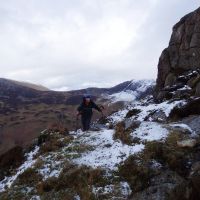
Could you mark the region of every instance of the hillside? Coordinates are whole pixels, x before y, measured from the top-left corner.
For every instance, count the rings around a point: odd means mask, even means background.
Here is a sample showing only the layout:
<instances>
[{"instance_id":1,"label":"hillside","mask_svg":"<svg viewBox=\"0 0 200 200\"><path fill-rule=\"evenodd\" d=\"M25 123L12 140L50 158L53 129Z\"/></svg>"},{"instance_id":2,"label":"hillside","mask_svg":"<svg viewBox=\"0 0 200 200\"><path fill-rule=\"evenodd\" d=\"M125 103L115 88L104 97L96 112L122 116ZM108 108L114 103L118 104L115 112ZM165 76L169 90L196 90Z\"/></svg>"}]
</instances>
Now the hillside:
<instances>
[{"instance_id":1,"label":"hillside","mask_svg":"<svg viewBox=\"0 0 200 200\"><path fill-rule=\"evenodd\" d=\"M89 131L84 133L80 130L67 132L61 132L57 129L52 129L44 130L30 148L23 152L17 154L13 159L18 160L19 164L18 167L8 170L7 166L10 155L4 156L4 163L1 158L0 164L2 169L1 173L0 190L0 199L45 199L49 197L52 199L81 199L85 200L94 199L151 199L183 199L186 190L190 191L191 199L195 199L199 195L198 184L199 177L198 173L199 167L198 156L199 152L200 140L198 133L199 127L193 123L199 120L199 116L188 117L178 121L174 121L172 113L178 108L188 105L186 100L178 101L174 100L157 104L153 103L151 96L148 99L129 104L128 107L122 109L114 113L103 120L98 121L93 124L93 131ZM183 191L179 188L185 188Z\"/></svg>"},{"instance_id":2,"label":"hillside","mask_svg":"<svg viewBox=\"0 0 200 200\"><path fill-rule=\"evenodd\" d=\"M119 99L115 99L115 102L111 102L111 95L118 94L121 92L128 94L132 91L136 89L139 82L135 81L136 82L129 81L110 88L89 88L81 90L71 91L66 92L46 91L36 90L28 86L30 85L19 84L14 81L12 81L5 79L0 79L0 139L1 143L0 148L0 155L16 145L24 146L28 144L43 130L52 126L60 126L62 123L62 127L72 131L77 126L75 114L77 106L79 105L82 100L83 93L90 93L97 102L99 104L104 105L106 115L120 108L124 102ZM139 98L148 94L151 92L154 86L154 82L151 81L152 84L148 85L144 82L140 82L139 86L143 85L145 89L131 94L131 99ZM95 113L94 119L98 119L99 114ZM81 127L79 123L77 127Z\"/></svg>"}]
</instances>

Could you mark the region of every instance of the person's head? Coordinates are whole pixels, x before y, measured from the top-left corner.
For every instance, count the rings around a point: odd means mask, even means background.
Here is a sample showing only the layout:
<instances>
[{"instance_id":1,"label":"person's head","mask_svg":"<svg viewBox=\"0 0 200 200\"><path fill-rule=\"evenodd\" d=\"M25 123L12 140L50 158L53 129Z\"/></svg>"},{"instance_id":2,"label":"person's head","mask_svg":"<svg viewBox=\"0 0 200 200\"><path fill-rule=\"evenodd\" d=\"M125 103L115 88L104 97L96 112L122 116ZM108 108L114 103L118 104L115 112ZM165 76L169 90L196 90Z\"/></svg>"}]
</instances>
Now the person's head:
<instances>
[{"instance_id":1,"label":"person's head","mask_svg":"<svg viewBox=\"0 0 200 200\"><path fill-rule=\"evenodd\" d=\"M87 94L85 94L83 98L84 102L87 103L91 102L91 96Z\"/></svg>"}]
</instances>

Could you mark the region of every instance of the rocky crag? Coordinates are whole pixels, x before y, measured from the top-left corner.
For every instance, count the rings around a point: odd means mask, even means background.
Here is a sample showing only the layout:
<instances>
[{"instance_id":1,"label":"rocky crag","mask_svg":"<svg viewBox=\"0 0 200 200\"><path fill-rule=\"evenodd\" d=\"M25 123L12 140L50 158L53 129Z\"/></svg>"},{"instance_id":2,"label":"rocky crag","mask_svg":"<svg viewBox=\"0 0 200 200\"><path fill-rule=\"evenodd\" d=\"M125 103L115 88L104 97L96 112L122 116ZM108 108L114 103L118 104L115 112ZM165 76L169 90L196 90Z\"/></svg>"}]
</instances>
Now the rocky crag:
<instances>
[{"instance_id":1,"label":"rocky crag","mask_svg":"<svg viewBox=\"0 0 200 200\"><path fill-rule=\"evenodd\" d=\"M160 57L158 65L158 72L156 92L155 96L157 100L161 100L173 98L182 98L194 96L200 96L200 8L191 13L183 17L173 28L173 32L168 47L164 49Z\"/></svg>"}]
</instances>

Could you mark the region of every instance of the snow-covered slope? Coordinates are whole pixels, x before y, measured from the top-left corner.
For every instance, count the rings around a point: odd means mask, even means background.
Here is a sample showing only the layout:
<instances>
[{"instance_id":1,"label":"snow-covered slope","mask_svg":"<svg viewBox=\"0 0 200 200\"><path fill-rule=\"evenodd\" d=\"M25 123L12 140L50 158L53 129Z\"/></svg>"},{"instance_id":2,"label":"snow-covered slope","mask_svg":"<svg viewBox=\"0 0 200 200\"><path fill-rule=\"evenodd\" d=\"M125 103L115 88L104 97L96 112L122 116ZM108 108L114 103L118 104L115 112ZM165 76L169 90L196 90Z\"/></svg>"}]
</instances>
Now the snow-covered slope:
<instances>
[{"instance_id":1,"label":"snow-covered slope","mask_svg":"<svg viewBox=\"0 0 200 200\"><path fill-rule=\"evenodd\" d=\"M155 85L155 81L153 80L132 80L123 88L121 90L108 95L102 95L106 98L109 99L113 102L122 101L126 102L130 102L136 100L140 100L138 99L144 98L150 94L151 94Z\"/></svg>"},{"instance_id":2,"label":"snow-covered slope","mask_svg":"<svg viewBox=\"0 0 200 200\"><path fill-rule=\"evenodd\" d=\"M146 143L154 141L164 142L168 136L172 127L182 127L195 136L195 132L185 124L171 123L170 124L162 123L162 120L158 116L156 121L152 114L159 112L167 118L172 109L176 106L183 105L186 101L180 101L166 102L158 104L149 103L145 100L132 103L107 118L107 123L101 126L101 128L97 130L85 132L85 133L80 130L70 132L69 134L65 136L60 134L59 132L49 133L53 139L53 143L45 143L40 146L36 146L32 152L26 154L27 160L17 169L16 169L10 177L5 177L4 180L0 181L0 199L9 192L14 196L16 191L22 195L25 195L29 199L44 199L43 194L39 193L36 185L30 185L23 182L23 186L19 184L19 177L28 170L33 169L35 173L41 177L41 183L46 184L52 177L59 182L66 170L66 166L70 163L75 167L72 168L78 169L85 166L90 167L90 169L100 169L105 172L105 177L111 181L101 185L91 185L92 189L92 194L97 197L105 194L111 197L126 199L132 192L127 182L120 178L115 179L115 173L117 173L120 167L128 157L143 152ZM122 140L115 137L116 131L116 126L118 126L119 122L123 122L130 132L130 140L137 139L137 142L125 143ZM50 146L57 144L56 149L43 152L45 148L50 148ZM81 199L81 194L78 190L76 195L74 192L74 199ZM137 122L138 126L130 130L131 124ZM155 161L154 161L155 166L163 166ZM140 90L144 91L145 89L142 85ZM134 114L130 115L132 111L138 111ZM94 125L98 127L98 123Z\"/></svg>"}]
</instances>

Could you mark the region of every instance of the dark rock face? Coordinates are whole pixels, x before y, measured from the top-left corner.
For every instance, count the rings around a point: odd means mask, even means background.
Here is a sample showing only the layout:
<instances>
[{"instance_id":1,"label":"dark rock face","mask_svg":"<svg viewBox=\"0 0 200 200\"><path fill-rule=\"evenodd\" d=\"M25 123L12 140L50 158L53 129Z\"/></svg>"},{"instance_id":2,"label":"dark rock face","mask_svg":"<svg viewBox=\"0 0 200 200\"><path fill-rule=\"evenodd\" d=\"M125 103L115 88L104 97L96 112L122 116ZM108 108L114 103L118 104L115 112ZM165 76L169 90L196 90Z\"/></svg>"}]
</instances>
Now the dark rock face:
<instances>
[{"instance_id":1,"label":"dark rock face","mask_svg":"<svg viewBox=\"0 0 200 200\"><path fill-rule=\"evenodd\" d=\"M19 167L23 162L25 158L24 156L23 149L22 147L18 146L15 147L11 149L7 152L4 154L0 156L0 180L3 180L5 176L9 175L10 174L10 170L11 168L13 169Z\"/></svg>"},{"instance_id":2,"label":"dark rock face","mask_svg":"<svg viewBox=\"0 0 200 200\"><path fill-rule=\"evenodd\" d=\"M200 34L200 7L198 9L182 18L173 28L173 32L170 40L168 48L164 49L160 57L158 65L158 74L156 86L156 98L161 100L174 97L176 98L194 95L195 96L200 96ZM177 86L179 90L177 94ZM185 88L184 92L181 88ZM173 91L169 91L170 88Z\"/></svg>"}]
</instances>

